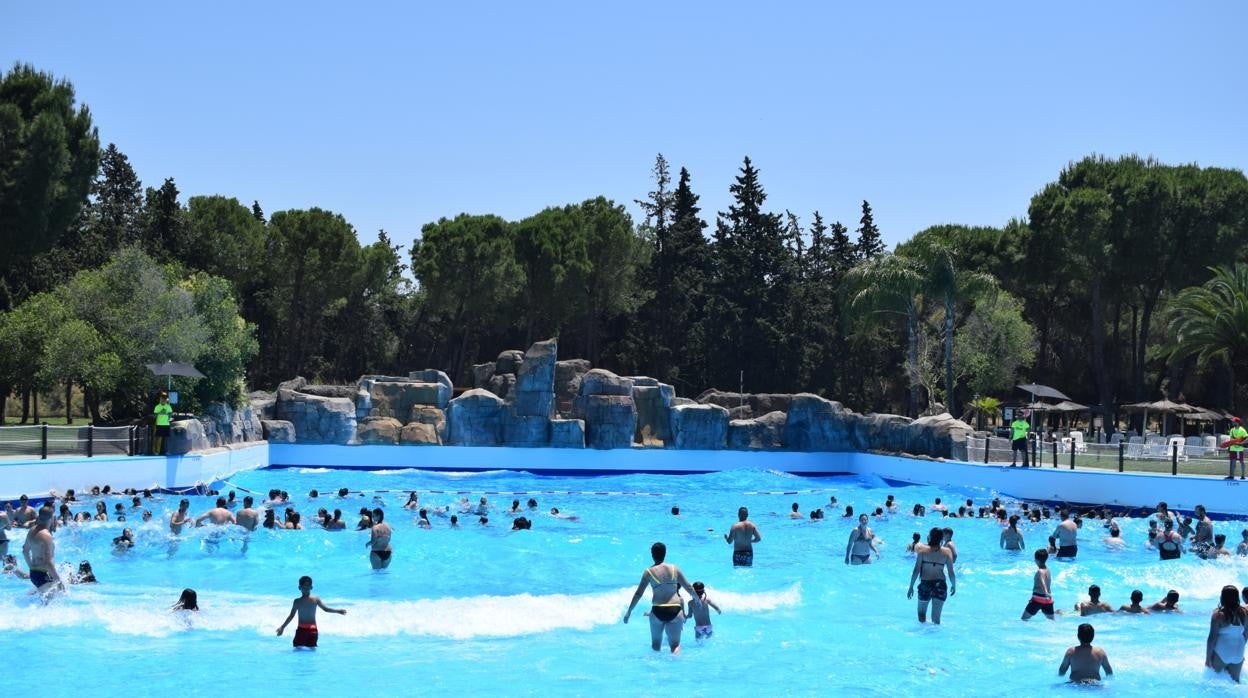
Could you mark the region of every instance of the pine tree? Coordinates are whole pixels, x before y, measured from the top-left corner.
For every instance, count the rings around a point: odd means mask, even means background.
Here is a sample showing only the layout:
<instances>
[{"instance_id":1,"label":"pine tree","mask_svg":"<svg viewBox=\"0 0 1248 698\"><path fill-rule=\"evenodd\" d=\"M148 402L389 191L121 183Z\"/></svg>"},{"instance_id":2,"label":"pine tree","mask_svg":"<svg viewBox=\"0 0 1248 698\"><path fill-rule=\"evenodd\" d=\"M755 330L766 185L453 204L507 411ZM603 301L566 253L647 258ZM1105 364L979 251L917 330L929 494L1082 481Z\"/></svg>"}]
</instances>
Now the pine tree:
<instances>
[{"instance_id":1,"label":"pine tree","mask_svg":"<svg viewBox=\"0 0 1248 698\"><path fill-rule=\"evenodd\" d=\"M847 228L837 220L829 228L829 240L828 245L829 249L828 260L829 269L838 288L845 273L857 262L857 250L849 237Z\"/></svg>"},{"instance_id":2,"label":"pine tree","mask_svg":"<svg viewBox=\"0 0 1248 698\"><path fill-rule=\"evenodd\" d=\"M186 228L185 213L178 200L179 193L173 178L167 178L159 189L146 188L145 203L142 218L142 242L145 250L156 259L164 261L180 258L182 252L190 241L186 239Z\"/></svg>"},{"instance_id":3,"label":"pine tree","mask_svg":"<svg viewBox=\"0 0 1248 698\"><path fill-rule=\"evenodd\" d=\"M253 199L252 214L255 219L262 223L266 223L265 215L258 201Z\"/></svg>"},{"instance_id":4,"label":"pine tree","mask_svg":"<svg viewBox=\"0 0 1248 698\"><path fill-rule=\"evenodd\" d=\"M874 221L872 210L868 201L864 200L862 206L862 214L859 227L857 231L858 237L856 248L856 256L858 260L866 260L876 257L884 251L885 247L882 241L879 230Z\"/></svg>"}]
</instances>

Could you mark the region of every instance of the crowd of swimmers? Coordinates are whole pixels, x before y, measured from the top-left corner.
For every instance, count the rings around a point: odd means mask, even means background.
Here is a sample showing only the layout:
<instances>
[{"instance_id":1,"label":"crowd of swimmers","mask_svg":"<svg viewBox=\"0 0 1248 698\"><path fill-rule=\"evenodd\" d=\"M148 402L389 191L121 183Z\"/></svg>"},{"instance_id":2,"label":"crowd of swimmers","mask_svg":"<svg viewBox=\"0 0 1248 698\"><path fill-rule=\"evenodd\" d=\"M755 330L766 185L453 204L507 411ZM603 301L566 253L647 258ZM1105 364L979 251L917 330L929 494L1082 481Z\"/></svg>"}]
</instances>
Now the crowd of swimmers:
<instances>
[{"instance_id":1,"label":"crowd of swimmers","mask_svg":"<svg viewBox=\"0 0 1248 698\"><path fill-rule=\"evenodd\" d=\"M0 514L0 552L4 557L4 573L28 579L40 591L48 595L68 584L97 582L88 560L63 581L55 568L53 534L58 526L93 521L151 520L150 503L161 500L149 490L114 492L104 487L91 489L94 505L75 513L73 507L82 505L72 489L35 509L24 494L15 509L10 502ZM1079 554L1079 532L1091 521L1100 521L1107 547L1125 547L1117 517L1132 514L1103 508L1054 508L1021 501L1013 512L999 498L979 507L970 499L953 510L938 497L929 505L915 503L908 513L914 517L993 519L1001 528L999 547L1010 552L1027 549L1019 523L1058 520L1046 544L1034 551L1035 571L1022 620L1041 614L1052 620L1057 614L1048 560L1073 561ZM690 583L678 567L666 562L666 545L656 542L650 550L654 564L644 570L624 619L625 623L647 588L651 591L650 623L652 648L658 651L665 637L672 652L678 652L684 619L694 617L696 638L709 638L712 632L709 609L719 610L701 581ZM907 597L917 596L917 620L939 624L946 601L957 593L956 563L958 554L951 525L930 527L926 540L916 531L904 551L914 557ZM288 493L274 488L258 506L250 493L239 501L234 491L216 495L215 506L194 518L184 497L169 519L169 531L176 537L188 526L240 527L250 532L258 528L297 530L306 528ZM1143 545L1157 551L1160 560L1175 560L1187 553L1208 559L1231 555L1248 556L1248 528L1241 531L1241 541L1232 553L1201 504L1189 516L1180 516L1161 501L1150 515ZM1248 631L1248 590L1227 585L1213 614L1207 644L1206 665L1239 681ZM821 520L826 513L856 521L849 533L844 556L845 565L866 565L881 557L871 520L901 515L901 504L890 493L883 504L855 516L852 504L843 507L835 496L806 516L794 501L787 518ZM462 517L488 527L490 514L498 511L483 495L475 505L464 496L454 505L427 506L411 491L401 508L410 512L417 527L433 528L431 515L458 529ZM1148 606L1140 589L1131 592L1131 602L1116 609L1101 598L1101 589L1094 584L1088 588L1088 600L1076 603L1073 610L1082 617L1114 612L1130 614L1182 613L1177 589ZM376 495L372 506L361 507L354 529L370 533L366 545L372 568L385 569L391 563L393 530L387 521L382 499ZM1079 644L1069 649L1060 668L1075 680L1099 679L1101 669L1112 674L1105 651L1092 645L1095 629L1087 622L1078 627ZM303 577L289 617L278 630L279 636L294 617L299 619L294 645L316 646L315 609L338 613L310 594L312 579ZM743 506L723 538L732 548L733 567L752 566L755 546L763 537ZM320 507L310 523L330 532L348 529L341 510L353 496L366 496L343 488L336 493L341 507ZM541 512L534 498L522 505L518 498L500 512L512 520L511 530L527 530ZM8 550L8 529L29 528L22 552L27 571ZM196 591L186 589L174 608L180 611L198 611ZM123 553L136 544L132 528L113 539L113 551ZM551 507L548 516L572 521L578 518ZM103 497L118 494L128 499L109 508ZM308 493L309 504L323 499L317 489ZM687 606L679 591L689 594Z\"/></svg>"}]
</instances>

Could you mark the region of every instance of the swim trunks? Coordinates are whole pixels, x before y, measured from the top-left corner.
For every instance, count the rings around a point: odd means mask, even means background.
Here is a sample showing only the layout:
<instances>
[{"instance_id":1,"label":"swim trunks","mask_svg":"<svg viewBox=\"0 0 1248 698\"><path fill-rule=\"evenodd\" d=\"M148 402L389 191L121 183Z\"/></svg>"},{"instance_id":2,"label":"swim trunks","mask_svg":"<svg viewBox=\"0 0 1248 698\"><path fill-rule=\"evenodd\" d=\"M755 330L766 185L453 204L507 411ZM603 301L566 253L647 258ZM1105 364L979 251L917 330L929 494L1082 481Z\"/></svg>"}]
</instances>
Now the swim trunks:
<instances>
[{"instance_id":1,"label":"swim trunks","mask_svg":"<svg viewBox=\"0 0 1248 698\"><path fill-rule=\"evenodd\" d=\"M32 569L29 574L29 578L31 582L36 588L40 588L50 581L50 577L47 572L40 570L34 570Z\"/></svg>"},{"instance_id":2,"label":"swim trunks","mask_svg":"<svg viewBox=\"0 0 1248 698\"><path fill-rule=\"evenodd\" d=\"M380 560L384 561L388 561L391 557L392 551L388 550L372 550L371 553L377 556Z\"/></svg>"},{"instance_id":3,"label":"swim trunks","mask_svg":"<svg viewBox=\"0 0 1248 698\"><path fill-rule=\"evenodd\" d=\"M676 620L683 610L681 606L652 606L651 613L653 617L661 622L666 623Z\"/></svg>"},{"instance_id":4,"label":"swim trunks","mask_svg":"<svg viewBox=\"0 0 1248 698\"><path fill-rule=\"evenodd\" d=\"M1054 618L1054 609L1053 600L1047 597L1033 596L1026 607L1025 614L1030 616L1034 615L1038 612L1042 612L1047 617Z\"/></svg>"},{"instance_id":5,"label":"swim trunks","mask_svg":"<svg viewBox=\"0 0 1248 698\"><path fill-rule=\"evenodd\" d=\"M1077 555L1077 545L1072 545L1070 546L1059 546L1056 556L1058 558L1075 558Z\"/></svg>"},{"instance_id":6,"label":"swim trunks","mask_svg":"<svg viewBox=\"0 0 1248 698\"><path fill-rule=\"evenodd\" d=\"M751 567L753 555L752 550L746 551L742 551L738 550L733 552L733 563L734 567Z\"/></svg>"},{"instance_id":7,"label":"swim trunks","mask_svg":"<svg viewBox=\"0 0 1248 698\"><path fill-rule=\"evenodd\" d=\"M316 624L299 624L296 630L292 643L294 647L301 647L316 648L318 639L318 632Z\"/></svg>"},{"instance_id":8,"label":"swim trunks","mask_svg":"<svg viewBox=\"0 0 1248 698\"><path fill-rule=\"evenodd\" d=\"M937 580L921 580L918 588L919 600L924 602L934 600L945 601L947 598L947 582L943 579Z\"/></svg>"},{"instance_id":9,"label":"swim trunks","mask_svg":"<svg viewBox=\"0 0 1248 698\"><path fill-rule=\"evenodd\" d=\"M710 625L697 625L695 628L695 639L710 638L713 633L713 627Z\"/></svg>"}]
</instances>

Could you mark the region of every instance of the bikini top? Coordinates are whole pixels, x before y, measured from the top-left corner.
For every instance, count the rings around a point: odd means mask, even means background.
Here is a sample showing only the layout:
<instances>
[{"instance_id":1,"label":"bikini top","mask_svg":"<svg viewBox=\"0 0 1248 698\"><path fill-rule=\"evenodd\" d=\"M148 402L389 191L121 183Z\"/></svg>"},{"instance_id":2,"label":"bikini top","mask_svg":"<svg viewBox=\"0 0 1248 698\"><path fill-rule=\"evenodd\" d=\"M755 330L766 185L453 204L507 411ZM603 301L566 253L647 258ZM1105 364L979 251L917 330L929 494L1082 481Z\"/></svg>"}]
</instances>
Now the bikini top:
<instances>
[{"instance_id":1,"label":"bikini top","mask_svg":"<svg viewBox=\"0 0 1248 698\"><path fill-rule=\"evenodd\" d=\"M652 567L647 569L647 574L649 575L652 588L656 588L665 584L669 584L678 585L677 593L679 593L679 586L674 569L672 572L672 579L665 581L661 581L654 572ZM664 567L668 567L665 564Z\"/></svg>"}]
</instances>

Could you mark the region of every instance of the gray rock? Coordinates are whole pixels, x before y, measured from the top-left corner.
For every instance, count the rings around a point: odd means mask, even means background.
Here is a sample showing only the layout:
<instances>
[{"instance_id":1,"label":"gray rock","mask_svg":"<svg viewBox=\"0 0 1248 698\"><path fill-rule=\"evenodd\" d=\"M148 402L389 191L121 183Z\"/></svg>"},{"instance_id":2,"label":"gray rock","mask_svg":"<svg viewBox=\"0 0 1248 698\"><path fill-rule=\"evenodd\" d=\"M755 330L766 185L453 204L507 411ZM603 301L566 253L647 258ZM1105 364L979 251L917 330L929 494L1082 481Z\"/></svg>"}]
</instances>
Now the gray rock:
<instances>
[{"instance_id":1,"label":"gray rock","mask_svg":"<svg viewBox=\"0 0 1248 698\"><path fill-rule=\"evenodd\" d=\"M495 375L508 374L515 374L524 360L524 352L517 350L507 350L500 353L495 364Z\"/></svg>"},{"instance_id":2,"label":"gray rock","mask_svg":"<svg viewBox=\"0 0 1248 698\"><path fill-rule=\"evenodd\" d=\"M472 364L473 388L486 388L490 379L494 374L496 364L493 361L488 363L476 364Z\"/></svg>"},{"instance_id":3,"label":"gray rock","mask_svg":"<svg viewBox=\"0 0 1248 698\"><path fill-rule=\"evenodd\" d=\"M854 444L856 449L868 451L909 452L911 448L912 434L911 425L913 421L904 416L887 414L858 415L854 427Z\"/></svg>"},{"instance_id":4,"label":"gray rock","mask_svg":"<svg viewBox=\"0 0 1248 698\"><path fill-rule=\"evenodd\" d=\"M748 403L748 395L742 393L721 391L717 389L709 389L697 396L696 402L700 404L714 404L729 409L743 405Z\"/></svg>"},{"instance_id":5,"label":"gray rock","mask_svg":"<svg viewBox=\"0 0 1248 698\"><path fill-rule=\"evenodd\" d=\"M441 386L436 401L421 404L430 404L440 408L445 409L453 395L454 387L452 381L445 372L435 369L425 369L409 372L408 379L420 383L433 383Z\"/></svg>"},{"instance_id":6,"label":"gray rock","mask_svg":"<svg viewBox=\"0 0 1248 698\"><path fill-rule=\"evenodd\" d=\"M347 398L354 399L357 391L357 385L337 385L315 384L307 384L298 391L301 392L322 397L339 398Z\"/></svg>"},{"instance_id":7,"label":"gray rock","mask_svg":"<svg viewBox=\"0 0 1248 698\"><path fill-rule=\"evenodd\" d=\"M938 458L956 458L965 460L967 456L966 447L966 438L973 431L973 427L947 413L918 418L908 426L911 433L910 453L929 455Z\"/></svg>"},{"instance_id":8,"label":"gray rock","mask_svg":"<svg viewBox=\"0 0 1248 698\"><path fill-rule=\"evenodd\" d=\"M272 443L296 443L296 434L294 426L291 422L282 420L262 420L261 422L264 433L265 439Z\"/></svg>"},{"instance_id":9,"label":"gray rock","mask_svg":"<svg viewBox=\"0 0 1248 698\"><path fill-rule=\"evenodd\" d=\"M230 444L258 441L263 439L263 429L259 418L248 403L236 409L225 403L209 403L204 410L204 414L197 418L202 424L206 439L210 447L218 447Z\"/></svg>"},{"instance_id":10,"label":"gray rock","mask_svg":"<svg viewBox=\"0 0 1248 698\"><path fill-rule=\"evenodd\" d=\"M300 391L309 383L306 379L300 376L298 376L290 380L280 383L277 388L277 392L279 393L284 390L295 391Z\"/></svg>"},{"instance_id":11,"label":"gray rock","mask_svg":"<svg viewBox=\"0 0 1248 698\"><path fill-rule=\"evenodd\" d=\"M192 452L205 450L211 447L208 441L201 422L196 419L186 419L172 422L166 446L167 455L180 455Z\"/></svg>"},{"instance_id":12,"label":"gray rock","mask_svg":"<svg viewBox=\"0 0 1248 698\"><path fill-rule=\"evenodd\" d=\"M517 376L516 390L520 392L549 392L553 393L558 344L556 338L537 342L530 346L516 372Z\"/></svg>"},{"instance_id":13,"label":"gray rock","mask_svg":"<svg viewBox=\"0 0 1248 698\"><path fill-rule=\"evenodd\" d=\"M687 405L698 404L696 401L690 398L680 397L675 397L672 401L672 406Z\"/></svg>"},{"instance_id":14,"label":"gray rock","mask_svg":"<svg viewBox=\"0 0 1248 698\"><path fill-rule=\"evenodd\" d=\"M733 420L729 422L727 445L729 449L742 450L771 450L784 448L783 434L787 418L785 412L774 411L757 418L745 420Z\"/></svg>"},{"instance_id":15,"label":"gray rock","mask_svg":"<svg viewBox=\"0 0 1248 698\"><path fill-rule=\"evenodd\" d=\"M403 426L400 432L399 440L400 444L409 445L440 445L443 443L434 425L424 423L414 422Z\"/></svg>"},{"instance_id":16,"label":"gray rock","mask_svg":"<svg viewBox=\"0 0 1248 698\"><path fill-rule=\"evenodd\" d=\"M276 393L271 393L263 391L254 391L248 394L247 398L252 408L254 414L261 420L272 419L274 416L276 401Z\"/></svg>"},{"instance_id":17,"label":"gray rock","mask_svg":"<svg viewBox=\"0 0 1248 698\"><path fill-rule=\"evenodd\" d=\"M592 369L581 377L580 396L603 395L631 396L633 388L632 380L617 375L604 369Z\"/></svg>"},{"instance_id":18,"label":"gray rock","mask_svg":"<svg viewBox=\"0 0 1248 698\"><path fill-rule=\"evenodd\" d=\"M755 415L752 407L748 404L741 406L735 406L728 408L730 420L743 420L752 419Z\"/></svg>"},{"instance_id":19,"label":"gray rock","mask_svg":"<svg viewBox=\"0 0 1248 698\"><path fill-rule=\"evenodd\" d=\"M403 424L393 417L381 417L379 418L368 418L359 424L357 432L358 442L366 444L378 444L393 445L398 443Z\"/></svg>"},{"instance_id":20,"label":"gray rock","mask_svg":"<svg viewBox=\"0 0 1248 698\"><path fill-rule=\"evenodd\" d=\"M633 382L634 387L642 386L649 387L656 387L660 384L658 380L654 378L645 376L631 376L626 377Z\"/></svg>"},{"instance_id":21,"label":"gray rock","mask_svg":"<svg viewBox=\"0 0 1248 698\"><path fill-rule=\"evenodd\" d=\"M354 441L357 422L354 401L346 398L328 398L287 390L280 390L275 411L277 419L292 422L299 443L321 443L348 444Z\"/></svg>"},{"instance_id":22,"label":"gray rock","mask_svg":"<svg viewBox=\"0 0 1248 698\"><path fill-rule=\"evenodd\" d=\"M583 420L575 419L553 419L549 421L550 437L549 446L563 448L585 448L585 426Z\"/></svg>"},{"instance_id":23,"label":"gray rock","mask_svg":"<svg viewBox=\"0 0 1248 698\"><path fill-rule=\"evenodd\" d=\"M415 405L425 405L437 407L443 407L449 402L450 388L440 382L420 382L410 379L379 376L375 377L370 376L360 380L360 392L366 394L357 398L357 416L367 408L366 417L385 417L404 419Z\"/></svg>"},{"instance_id":24,"label":"gray rock","mask_svg":"<svg viewBox=\"0 0 1248 698\"><path fill-rule=\"evenodd\" d=\"M850 414L840 403L811 394L804 393L793 396L787 416L784 432L784 443L791 449L801 451L854 451L852 429L847 419Z\"/></svg>"},{"instance_id":25,"label":"gray rock","mask_svg":"<svg viewBox=\"0 0 1248 698\"><path fill-rule=\"evenodd\" d=\"M672 435L671 428L671 404L674 397L674 389L671 385L659 384L656 380L653 385L638 385L634 381L633 398L637 413L637 430L634 440L638 443L647 444L653 441L658 441L665 445L670 445Z\"/></svg>"},{"instance_id":26,"label":"gray rock","mask_svg":"<svg viewBox=\"0 0 1248 698\"><path fill-rule=\"evenodd\" d=\"M589 361L583 359L564 360L555 363L555 375L554 388L556 395L556 405L558 410L565 413L573 410L573 401L579 394L582 377L591 370L592 366Z\"/></svg>"},{"instance_id":27,"label":"gray rock","mask_svg":"<svg viewBox=\"0 0 1248 698\"><path fill-rule=\"evenodd\" d=\"M706 404L673 407L671 411L671 429L673 433L673 443L677 449L706 450L724 449L727 439L728 421L728 410L718 405Z\"/></svg>"},{"instance_id":28,"label":"gray rock","mask_svg":"<svg viewBox=\"0 0 1248 698\"><path fill-rule=\"evenodd\" d=\"M584 404L586 435L586 442L589 447L600 449L623 448L631 448L636 422L636 410L631 396L623 395L596 395L583 396Z\"/></svg>"},{"instance_id":29,"label":"gray rock","mask_svg":"<svg viewBox=\"0 0 1248 698\"><path fill-rule=\"evenodd\" d=\"M414 423L427 425L431 427L436 437L435 443L441 444L445 442L447 437L446 430L447 425L445 411L436 407L427 405L413 405L407 419L408 426Z\"/></svg>"},{"instance_id":30,"label":"gray rock","mask_svg":"<svg viewBox=\"0 0 1248 698\"><path fill-rule=\"evenodd\" d=\"M516 380L515 374L495 374L489 381L486 389L500 398L505 400L511 396Z\"/></svg>"},{"instance_id":31,"label":"gray rock","mask_svg":"<svg viewBox=\"0 0 1248 698\"><path fill-rule=\"evenodd\" d=\"M508 399L516 414L527 416L537 416L548 418L554 413L555 401L554 393L550 391L529 391L513 390Z\"/></svg>"},{"instance_id":32,"label":"gray rock","mask_svg":"<svg viewBox=\"0 0 1248 698\"><path fill-rule=\"evenodd\" d=\"M480 389L473 389L450 401L447 414L448 428L448 443L455 445L480 446L494 446L500 443L502 435L504 403L496 394Z\"/></svg>"},{"instance_id":33,"label":"gray rock","mask_svg":"<svg viewBox=\"0 0 1248 698\"><path fill-rule=\"evenodd\" d=\"M533 447L546 446L549 442L549 418L541 415L525 415L517 414L513 409L505 409L503 421L503 443L509 446L524 446Z\"/></svg>"},{"instance_id":34,"label":"gray rock","mask_svg":"<svg viewBox=\"0 0 1248 698\"><path fill-rule=\"evenodd\" d=\"M748 395L747 401L754 415L765 415L774 411L787 412L793 397L793 394L759 393Z\"/></svg>"}]
</instances>

